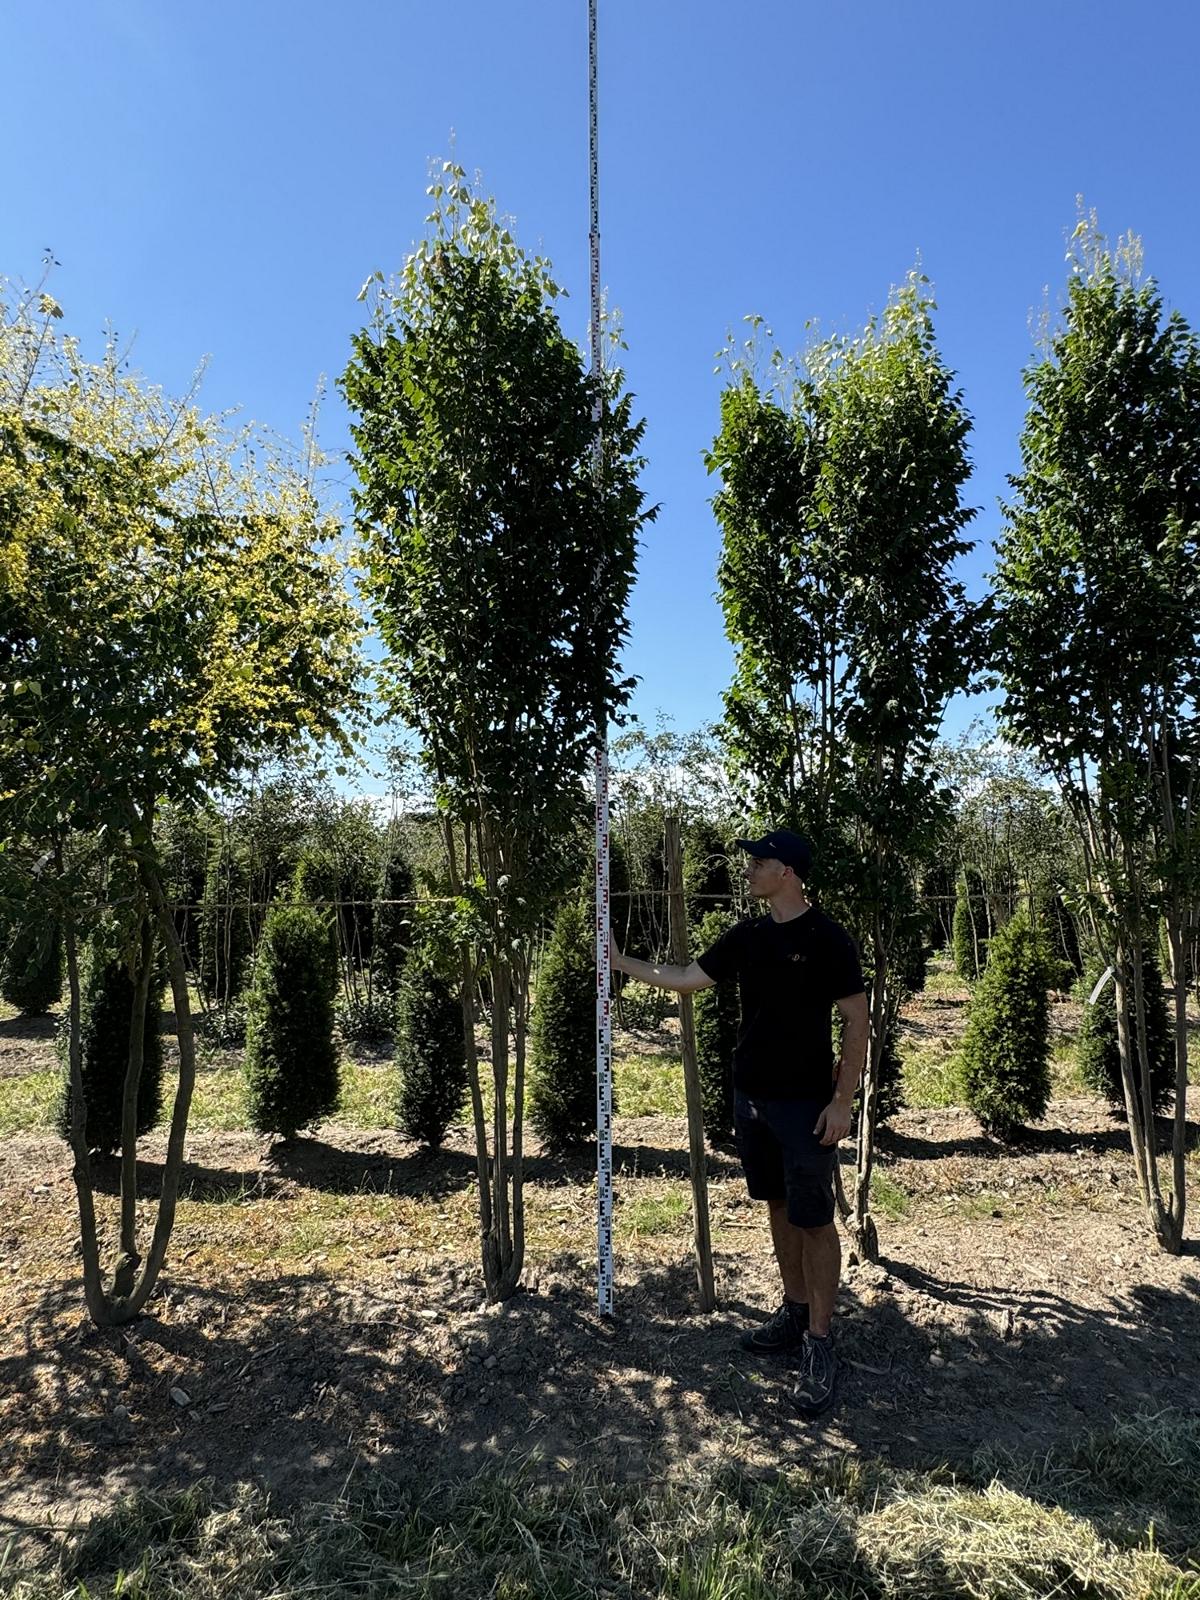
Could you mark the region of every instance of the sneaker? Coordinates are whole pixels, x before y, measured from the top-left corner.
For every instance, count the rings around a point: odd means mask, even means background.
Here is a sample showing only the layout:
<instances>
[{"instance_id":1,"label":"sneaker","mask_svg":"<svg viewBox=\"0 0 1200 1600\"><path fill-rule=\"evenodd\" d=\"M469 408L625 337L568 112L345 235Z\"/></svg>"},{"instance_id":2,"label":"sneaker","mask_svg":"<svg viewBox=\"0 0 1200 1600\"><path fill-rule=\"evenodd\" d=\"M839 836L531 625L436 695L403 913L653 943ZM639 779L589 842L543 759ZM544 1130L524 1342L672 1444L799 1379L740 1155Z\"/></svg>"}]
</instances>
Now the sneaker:
<instances>
[{"instance_id":1,"label":"sneaker","mask_svg":"<svg viewBox=\"0 0 1200 1600\"><path fill-rule=\"evenodd\" d=\"M808 1326L809 1312L807 1303L793 1302L785 1299L775 1313L765 1324L741 1335L741 1347L751 1353L765 1355L785 1354L800 1349Z\"/></svg>"},{"instance_id":2,"label":"sneaker","mask_svg":"<svg viewBox=\"0 0 1200 1600\"><path fill-rule=\"evenodd\" d=\"M792 1392L792 1398L801 1414L807 1417L818 1417L830 1408L834 1400L839 1367L831 1336L819 1337L806 1330L798 1363L798 1380Z\"/></svg>"}]
</instances>

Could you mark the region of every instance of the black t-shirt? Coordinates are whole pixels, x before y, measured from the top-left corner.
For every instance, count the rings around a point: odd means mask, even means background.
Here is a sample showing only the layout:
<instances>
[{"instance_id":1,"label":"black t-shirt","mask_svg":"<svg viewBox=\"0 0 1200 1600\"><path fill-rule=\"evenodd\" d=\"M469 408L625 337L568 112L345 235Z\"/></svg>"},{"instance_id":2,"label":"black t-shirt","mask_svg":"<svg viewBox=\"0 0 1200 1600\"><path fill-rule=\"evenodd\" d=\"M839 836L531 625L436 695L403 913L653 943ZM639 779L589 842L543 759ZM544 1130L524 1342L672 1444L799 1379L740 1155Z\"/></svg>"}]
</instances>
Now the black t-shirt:
<instances>
[{"instance_id":1,"label":"black t-shirt","mask_svg":"<svg viewBox=\"0 0 1200 1600\"><path fill-rule=\"evenodd\" d=\"M864 992L865 986L855 942L843 928L814 906L795 918L778 923L769 915L736 924L697 960L703 971L717 983L737 977L741 1001L741 1019L734 1057L735 1087L750 1096L766 1099L827 1099L831 1092L833 1068L832 1009L836 1000Z\"/></svg>"}]
</instances>

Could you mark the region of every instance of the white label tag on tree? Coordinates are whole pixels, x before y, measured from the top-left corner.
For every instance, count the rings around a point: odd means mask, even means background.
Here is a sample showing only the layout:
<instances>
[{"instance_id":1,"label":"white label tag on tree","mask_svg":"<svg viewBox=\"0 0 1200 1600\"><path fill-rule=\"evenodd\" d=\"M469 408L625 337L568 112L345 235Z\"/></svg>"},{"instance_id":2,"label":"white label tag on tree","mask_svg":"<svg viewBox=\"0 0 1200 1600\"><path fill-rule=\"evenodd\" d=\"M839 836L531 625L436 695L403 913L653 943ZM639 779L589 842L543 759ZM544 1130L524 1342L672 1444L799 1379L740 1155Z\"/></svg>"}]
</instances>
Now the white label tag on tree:
<instances>
[{"instance_id":1,"label":"white label tag on tree","mask_svg":"<svg viewBox=\"0 0 1200 1600\"><path fill-rule=\"evenodd\" d=\"M1106 985L1114 976L1114 968L1110 965L1103 973L1093 989L1088 1002L1089 1006L1095 1005Z\"/></svg>"}]
</instances>

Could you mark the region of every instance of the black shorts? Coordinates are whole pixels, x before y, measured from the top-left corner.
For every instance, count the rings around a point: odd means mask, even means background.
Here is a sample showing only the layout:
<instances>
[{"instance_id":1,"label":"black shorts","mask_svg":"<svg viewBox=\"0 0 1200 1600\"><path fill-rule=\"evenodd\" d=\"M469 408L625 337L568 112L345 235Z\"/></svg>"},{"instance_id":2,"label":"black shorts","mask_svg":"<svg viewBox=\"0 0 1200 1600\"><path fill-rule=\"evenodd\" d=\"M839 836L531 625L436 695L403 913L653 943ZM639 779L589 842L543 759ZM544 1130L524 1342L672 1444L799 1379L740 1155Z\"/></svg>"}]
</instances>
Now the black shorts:
<instances>
[{"instance_id":1,"label":"black shorts","mask_svg":"<svg viewBox=\"0 0 1200 1600\"><path fill-rule=\"evenodd\" d=\"M834 1175L837 1158L837 1146L824 1147L812 1131L827 1102L819 1100L765 1100L749 1097L738 1091L735 1096L735 1135L751 1198L775 1202L786 1198L788 1220L797 1227L819 1227L832 1223L834 1216Z\"/></svg>"}]
</instances>

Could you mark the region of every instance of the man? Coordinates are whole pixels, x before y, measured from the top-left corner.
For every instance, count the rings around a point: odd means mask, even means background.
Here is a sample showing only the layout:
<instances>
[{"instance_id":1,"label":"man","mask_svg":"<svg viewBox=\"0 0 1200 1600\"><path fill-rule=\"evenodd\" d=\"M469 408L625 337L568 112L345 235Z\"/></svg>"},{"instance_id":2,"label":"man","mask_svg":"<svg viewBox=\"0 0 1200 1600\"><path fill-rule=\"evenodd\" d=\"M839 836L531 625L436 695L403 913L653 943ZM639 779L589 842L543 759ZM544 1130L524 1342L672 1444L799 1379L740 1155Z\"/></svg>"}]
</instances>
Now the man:
<instances>
[{"instance_id":1,"label":"man","mask_svg":"<svg viewBox=\"0 0 1200 1600\"><path fill-rule=\"evenodd\" d=\"M743 1348L760 1355L796 1355L800 1371L794 1397L803 1414L817 1416L831 1406L838 1374L830 1326L840 1278L841 1250L834 1215L834 1176L837 1144L847 1133L868 1043L868 1013L864 982L855 945L844 929L809 902L804 889L813 856L807 840L786 829L775 829L760 839L735 841L747 853L746 876L750 892L767 903L768 915L739 923L689 967L663 966L626 957L613 946L613 967L645 983L687 994L736 976L741 994L741 1022L734 1058L735 1126L750 1197L765 1201L785 1297L774 1316L742 1338ZM840 1061L834 1063L831 1014L835 1004L844 1021Z\"/></svg>"}]
</instances>

